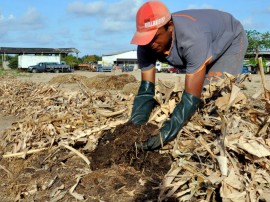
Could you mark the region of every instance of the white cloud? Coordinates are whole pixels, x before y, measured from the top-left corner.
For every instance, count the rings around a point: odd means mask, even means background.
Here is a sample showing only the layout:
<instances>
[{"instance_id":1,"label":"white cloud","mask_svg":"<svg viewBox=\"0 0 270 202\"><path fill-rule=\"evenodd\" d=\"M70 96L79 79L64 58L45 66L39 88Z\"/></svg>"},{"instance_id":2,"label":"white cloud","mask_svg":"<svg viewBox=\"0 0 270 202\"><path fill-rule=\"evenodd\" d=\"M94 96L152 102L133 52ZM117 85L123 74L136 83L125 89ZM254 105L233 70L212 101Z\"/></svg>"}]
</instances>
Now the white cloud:
<instances>
[{"instance_id":1,"label":"white cloud","mask_svg":"<svg viewBox=\"0 0 270 202\"><path fill-rule=\"evenodd\" d=\"M110 5L109 6L107 12L106 10L106 15L108 15L113 18L115 18L126 21L129 20L134 20L136 15L136 13L142 3L142 1L140 0L122 0L118 2Z\"/></svg>"},{"instance_id":2,"label":"white cloud","mask_svg":"<svg viewBox=\"0 0 270 202\"><path fill-rule=\"evenodd\" d=\"M42 18L38 12L34 8L30 8L21 16L19 16L17 17L12 14L8 15L8 17L3 16L5 15L0 15L0 24L2 31L5 30L6 32L15 31L23 31L28 30L41 28L44 26L44 22Z\"/></svg>"},{"instance_id":3,"label":"white cloud","mask_svg":"<svg viewBox=\"0 0 270 202\"><path fill-rule=\"evenodd\" d=\"M254 22L253 18L249 17L250 18L247 18L243 20L241 20L242 23L244 27L253 27L254 26Z\"/></svg>"},{"instance_id":4,"label":"white cloud","mask_svg":"<svg viewBox=\"0 0 270 202\"><path fill-rule=\"evenodd\" d=\"M30 34L28 33L24 34L22 34L18 36L16 40L20 42L21 43L33 44L45 46L51 43L55 40L55 37L51 35L47 34L43 34L33 33Z\"/></svg>"},{"instance_id":5,"label":"white cloud","mask_svg":"<svg viewBox=\"0 0 270 202\"><path fill-rule=\"evenodd\" d=\"M61 38L72 38L73 37L72 33L70 29L66 27L62 27L62 28L56 31L55 35L57 36L61 36Z\"/></svg>"},{"instance_id":6,"label":"white cloud","mask_svg":"<svg viewBox=\"0 0 270 202\"><path fill-rule=\"evenodd\" d=\"M103 30L107 32L113 31L111 32L117 32L118 30L119 34L121 32L125 29L125 27L124 23L118 20L119 21L109 18L105 18L107 19L104 19L102 26L103 24Z\"/></svg>"},{"instance_id":7,"label":"white cloud","mask_svg":"<svg viewBox=\"0 0 270 202\"><path fill-rule=\"evenodd\" d=\"M110 17L117 17L121 19L128 19L132 16L133 17L136 13L139 7L143 2L143 0L122 0L114 3L110 3L103 1L97 1L89 3L85 3L78 1L71 3L67 6L67 11L78 16L87 16L96 15L108 17L110 14Z\"/></svg>"},{"instance_id":8,"label":"white cloud","mask_svg":"<svg viewBox=\"0 0 270 202\"><path fill-rule=\"evenodd\" d=\"M49 39L45 36L41 37L39 36L37 31L41 29L45 26L45 24L42 17L39 13L35 8L29 8L23 15L19 16L15 16L14 14L10 14L6 16L0 13L0 25L1 29L0 31L1 39L2 43L9 43L12 41L16 41L16 44L19 44L25 42L28 44L34 43L43 44L49 43L51 39ZM34 32L34 34L30 34Z\"/></svg>"},{"instance_id":9,"label":"white cloud","mask_svg":"<svg viewBox=\"0 0 270 202\"><path fill-rule=\"evenodd\" d=\"M0 14L0 24L1 30L0 28L0 33L2 36L1 37L3 40L4 36L2 35L5 35L9 32L10 28L10 27L14 27L13 24L14 24L13 20L14 22L14 17L13 15L9 15L8 17L3 16L5 15Z\"/></svg>"},{"instance_id":10,"label":"white cloud","mask_svg":"<svg viewBox=\"0 0 270 202\"><path fill-rule=\"evenodd\" d=\"M121 0L119 1L110 3L103 1L98 1L89 3L85 3L78 1L72 3L68 5L67 10L68 12L73 14L79 17L87 16L91 16L88 22L92 27L95 32L102 32L100 31L109 32L116 32L120 30L125 31L133 26L135 27L135 19L136 13L138 9L143 2L143 0ZM96 22L98 25L94 26Z\"/></svg>"},{"instance_id":11,"label":"white cloud","mask_svg":"<svg viewBox=\"0 0 270 202\"><path fill-rule=\"evenodd\" d=\"M7 15L0 12L0 37L2 44L9 44L13 41L15 47L24 46L31 47L56 47L73 46L86 53L93 52L99 54L108 53L119 50L130 49L131 45L129 43L135 29L135 17L137 11L144 1L145 0L124 0L114 1L100 0L89 1L86 3L81 0L75 0L71 3L67 4L65 15L61 13L54 18L49 12L47 16L44 10L39 11L32 7L20 14L16 13ZM62 17L60 22L59 17ZM52 23L58 23L55 25Z\"/></svg>"},{"instance_id":12,"label":"white cloud","mask_svg":"<svg viewBox=\"0 0 270 202\"><path fill-rule=\"evenodd\" d=\"M5 16L1 14L0 17L0 23L1 29L5 29L6 26L10 26L10 25L14 24L15 19L16 20L14 16L12 15L7 16L9 17L5 17Z\"/></svg>"},{"instance_id":13,"label":"white cloud","mask_svg":"<svg viewBox=\"0 0 270 202\"><path fill-rule=\"evenodd\" d=\"M103 30L105 31L118 32L126 32L127 30L131 30L134 26L134 31L135 29L135 21L136 13L139 8L143 2L142 0L122 0L120 1L109 5L107 10L106 11L105 16L107 16L108 17L102 19Z\"/></svg>"},{"instance_id":14,"label":"white cloud","mask_svg":"<svg viewBox=\"0 0 270 202\"><path fill-rule=\"evenodd\" d=\"M242 20L240 20L244 27L244 29L254 30L259 29L264 27L262 23L260 22L255 21L254 18L250 17L246 18Z\"/></svg>"},{"instance_id":15,"label":"white cloud","mask_svg":"<svg viewBox=\"0 0 270 202\"><path fill-rule=\"evenodd\" d=\"M7 21L9 21L15 19L14 15L10 15L7 17Z\"/></svg>"},{"instance_id":16,"label":"white cloud","mask_svg":"<svg viewBox=\"0 0 270 202\"><path fill-rule=\"evenodd\" d=\"M72 13L78 16L88 16L102 13L106 6L105 2L99 1L87 3L85 4L81 2L77 1L68 5L67 10L70 13Z\"/></svg>"},{"instance_id":17,"label":"white cloud","mask_svg":"<svg viewBox=\"0 0 270 202\"><path fill-rule=\"evenodd\" d=\"M270 14L270 8L269 6L266 10L266 12Z\"/></svg>"},{"instance_id":18,"label":"white cloud","mask_svg":"<svg viewBox=\"0 0 270 202\"><path fill-rule=\"evenodd\" d=\"M42 28L44 24L43 20L41 16L38 11L34 8L29 8L26 12L22 17L18 18L18 20L17 24L22 27L27 28L34 29L38 28Z\"/></svg>"},{"instance_id":19,"label":"white cloud","mask_svg":"<svg viewBox=\"0 0 270 202\"><path fill-rule=\"evenodd\" d=\"M0 14L0 23L8 22L13 20L14 18L14 16L13 15L9 15L8 17L3 16L5 15Z\"/></svg>"}]
</instances>

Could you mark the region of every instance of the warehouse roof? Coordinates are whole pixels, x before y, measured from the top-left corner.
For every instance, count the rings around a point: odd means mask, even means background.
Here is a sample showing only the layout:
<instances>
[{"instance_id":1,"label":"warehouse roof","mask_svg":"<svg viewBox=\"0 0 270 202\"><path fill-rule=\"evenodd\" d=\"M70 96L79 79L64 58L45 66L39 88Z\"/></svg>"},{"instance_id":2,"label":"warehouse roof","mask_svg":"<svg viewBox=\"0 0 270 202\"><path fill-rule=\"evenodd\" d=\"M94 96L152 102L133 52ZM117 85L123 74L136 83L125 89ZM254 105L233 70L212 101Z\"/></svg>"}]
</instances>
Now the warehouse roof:
<instances>
[{"instance_id":1,"label":"warehouse roof","mask_svg":"<svg viewBox=\"0 0 270 202\"><path fill-rule=\"evenodd\" d=\"M116 52L109 54L105 54L101 56L112 56L121 54L131 52L137 51L135 50L129 50L127 51L122 51Z\"/></svg>"},{"instance_id":2,"label":"warehouse roof","mask_svg":"<svg viewBox=\"0 0 270 202\"><path fill-rule=\"evenodd\" d=\"M7 47L0 47L0 54L35 54L42 54L40 53L47 54L54 54L67 53L65 54L72 53L79 53L80 51L75 48L25 48Z\"/></svg>"}]
</instances>

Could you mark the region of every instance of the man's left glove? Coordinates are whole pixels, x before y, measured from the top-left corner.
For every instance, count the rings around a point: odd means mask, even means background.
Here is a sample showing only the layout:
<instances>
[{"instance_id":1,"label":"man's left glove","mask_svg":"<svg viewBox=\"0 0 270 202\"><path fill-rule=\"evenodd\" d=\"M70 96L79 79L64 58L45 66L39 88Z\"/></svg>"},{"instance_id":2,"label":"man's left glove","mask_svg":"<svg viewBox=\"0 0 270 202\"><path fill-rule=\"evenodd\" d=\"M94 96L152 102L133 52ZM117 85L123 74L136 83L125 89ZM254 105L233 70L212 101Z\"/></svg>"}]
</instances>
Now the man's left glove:
<instances>
[{"instance_id":1,"label":"man's left glove","mask_svg":"<svg viewBox=\"0 0 270 202\"><path fill-rule=\"evenodd\" d=\"M155 84L151 82L144 80L142 80L139 88L138 93L134 100L131 116L130 121L135 125L140 125L145 124L148 120L151 112L155 104L155 98L154 100L155 92Z\"/></svg>"},{"instance_id":2,"label":"man's left glove","mask_svg":"<svg viewBox=\"0 0 270 202\"><path fill-rule=\"evenodd\" d=\"M160 148L161 146L166 144L177 136L178 132L181 130L184 125L191 117L198 107L202 100L184 91L182 97L181 101L175 108L173 112L170 120L165 121L158 135L153 136L147 140L148 141L142 144L137 144L140 149L145 150L152 150Z\"/></svg>"}]
</instances>

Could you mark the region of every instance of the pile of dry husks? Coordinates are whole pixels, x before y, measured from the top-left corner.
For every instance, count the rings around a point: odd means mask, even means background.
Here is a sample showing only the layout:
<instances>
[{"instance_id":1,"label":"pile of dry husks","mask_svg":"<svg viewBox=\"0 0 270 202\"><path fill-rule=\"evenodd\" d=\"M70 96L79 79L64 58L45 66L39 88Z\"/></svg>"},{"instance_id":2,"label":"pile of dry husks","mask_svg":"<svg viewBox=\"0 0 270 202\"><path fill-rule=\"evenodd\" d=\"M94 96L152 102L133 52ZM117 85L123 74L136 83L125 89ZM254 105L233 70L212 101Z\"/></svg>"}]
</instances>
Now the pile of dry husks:
<instances>
[{"instance_id":1,"label":"pile of dry husks","mask_svg":"<svg viewBox=\"0 0 270 202\"><path fill-rule=\"evenodd\" d=\"M20 117L19 121L13 124L13 127L6 131L4 138L2 138L4 147L6 151L11 151L15 153L31 149L44 148L49 147L55 143L64 143L69 145L84 144L94 149L101 131L108 130L115 126L125 122L128 118L128 114L125 112L130 112L130 99L133 97L119 94L112 94L108 91L90 90L81 82L81 92L77 91L61 91L53 86L38 84L31 82L22 82L15 79L9 79L1 83L0 110L6 114L12 114Z\"/></svg>"},{"instance_id":2,"label":"pile of dry husks","mask_svg":"<svg viewBox=\"0 0 270 202\"><path fill-rule=\"evenodd\" d=\"M226 78L210 84L206 89L203 96L204 105L200 108L188 123L179 133L177 138L162 149L161 153L170 153L174 159L171 169L165 176L159 187L158 201L164 201L172 196L180 201L224 201L269 201L270 197L270 106L269 99L270 93L266 90L250 97L241 92L240 85L233 76L227 74ZM74 92L63 92L52 86L27 82L21 82L12 78L2 79L0 86L0 110L6 114L12 114L20 117L19 121L14 123L12 127L6 130L1 140L1 146L3 150L3 158L20 157L26 157L30 154L49 149L55 145L61 145L76 153L88 164L91 164L82 152L91 151L95 149L103 130L110 130L118 125L127 121L131 110L134 95L127 96L120 92L112 94L108 91L89 90L86 84L78 82L82 91ZM180 81L175 83L158 81L155 98L158 104L152 112L149 122L160 126L167 118L181 98L183 90L179 85ZM82 148L80 153L75 149Z\"/></svg>"},{"instance_id":3,"label":"pile of dry husks","mask_svg":"<svg viewBox=\"0 0 270 202\"><path fill-rule=\"evenodd\" d=\"M177 139L168 146L169 151L162 152L171 152L175 160L170 170L165 177L160 187L161 191L159 197L161 201L166 198L172 196L176 197L181 201L216 201L222 198L223 201L270 201L270 195L270 116L269 103L270 92L265 89L265 93L259 92L251 98L242 93L240 89L241 84L235 84L236 78L228 74L226 78L211 84L207 87L203 97L204 105L192 118L179 134ZM160 91L164 96L160 99L161 108L157 109L157 118L158 122L162 122L172 110L175 105L174 99L168 99L172 95L165 94L169 90L163 87Z\"/></svg>"},{"instance_id":4,"label":"pile of dry husks","mask_svg":"<svg viewBox=\"0 0 270 202\"><path fill-rule=\"evenodd\" d=\"M50 84L74 83L82 82L81 83L86 87L90 89L105 90L119 90L123 89L126 84L128 84L133 83L137 81L135 77L133 75L127 74L115 75L107 76L103 74L102 74L89 78L85 76L67 74L67 75L62 76L57 76L51 79L49 83Z\"/></svg>"}]
</instances>

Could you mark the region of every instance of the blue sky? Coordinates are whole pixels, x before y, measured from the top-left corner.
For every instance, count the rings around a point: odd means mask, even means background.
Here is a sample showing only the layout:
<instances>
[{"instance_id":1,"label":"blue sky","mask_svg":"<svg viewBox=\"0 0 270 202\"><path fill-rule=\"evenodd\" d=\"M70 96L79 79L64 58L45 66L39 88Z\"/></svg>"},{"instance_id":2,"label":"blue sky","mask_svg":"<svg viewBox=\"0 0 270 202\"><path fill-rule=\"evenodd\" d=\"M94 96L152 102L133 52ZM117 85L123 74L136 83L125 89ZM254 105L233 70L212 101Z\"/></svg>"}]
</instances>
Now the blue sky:
<instances>
[{"instance_id":1,"label":"blue sky","mask_svg":"<svg viewBox=\"0 0 270 202\"><path fill-rule=\"evenodd\" d=\"M100 55L129 50L135 50L137 46L129 44L135 30L135 16L138 9L145 1L141 0L103 0L99 1L83 0L0 0L0 47L22 47L26 48L33 47L56 48L68 48L72 47L76 48L81 52L78 56L90 55L95 54ZM222 10L232 14L241 21L246 30L256 30L260 32L270 31L270 0L225 0L221 1L215 0L183 0L179 1L173 0L164 1L171 12L187 9L208 8Z\"/></svg>"}]
</instances>

